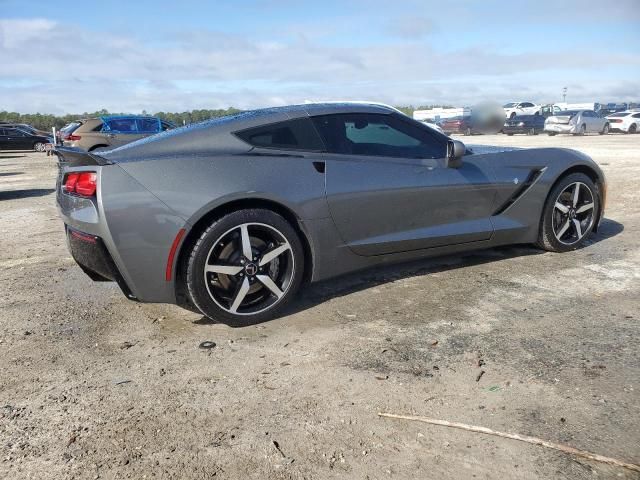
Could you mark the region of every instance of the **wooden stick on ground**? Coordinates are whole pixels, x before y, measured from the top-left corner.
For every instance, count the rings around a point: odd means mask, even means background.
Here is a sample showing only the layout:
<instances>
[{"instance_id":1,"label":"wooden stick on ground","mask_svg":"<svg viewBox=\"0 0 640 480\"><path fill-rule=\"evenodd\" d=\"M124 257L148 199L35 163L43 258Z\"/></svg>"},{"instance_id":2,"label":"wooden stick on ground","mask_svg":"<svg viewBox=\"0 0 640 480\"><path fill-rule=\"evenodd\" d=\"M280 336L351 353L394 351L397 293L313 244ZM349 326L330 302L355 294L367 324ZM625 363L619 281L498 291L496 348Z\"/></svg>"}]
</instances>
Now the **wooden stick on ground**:
<instances>
[{"instance_id":1,"label":"wooden stick on ground","mask_svg":"<svg viewBox=\"0 0 640 480\"><path fill-rule=\"evenodd\" d=\"M456 428L469 431L507 438L542 446L585 458L620 467L626 468L633 471L640 472L640 465L623 462L613 458L607 457L581 450L576 449L572 447L544 440L536 437L495 431L485 427L475 426L462 423L434 419L418 416L404 415L400 415L389 413L378 413L379 416L383 417L408 420Z\"/></svg>"}]
</instances>

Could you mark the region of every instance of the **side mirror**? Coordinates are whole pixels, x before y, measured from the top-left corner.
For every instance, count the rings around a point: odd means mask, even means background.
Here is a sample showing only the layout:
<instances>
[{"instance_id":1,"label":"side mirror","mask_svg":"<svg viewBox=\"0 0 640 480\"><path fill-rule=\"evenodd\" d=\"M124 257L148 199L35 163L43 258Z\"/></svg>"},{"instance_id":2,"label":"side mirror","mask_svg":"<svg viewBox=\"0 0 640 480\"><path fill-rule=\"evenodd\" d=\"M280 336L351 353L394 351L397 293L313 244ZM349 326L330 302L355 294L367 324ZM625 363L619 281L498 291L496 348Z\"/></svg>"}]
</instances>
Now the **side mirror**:
<instances>
[{"instance_id":1,"label":"side mirror","mask_svg":"<svg viewBox=\"0 0 640 480\"><path fill-rule=\"evenodd\" d=\"M447 162L446 166L449 168L460 168L462 165L462 159L466 152L466 146L461 142L457 140L449 140L447 146Z\"/></svg>"}]
</instances>

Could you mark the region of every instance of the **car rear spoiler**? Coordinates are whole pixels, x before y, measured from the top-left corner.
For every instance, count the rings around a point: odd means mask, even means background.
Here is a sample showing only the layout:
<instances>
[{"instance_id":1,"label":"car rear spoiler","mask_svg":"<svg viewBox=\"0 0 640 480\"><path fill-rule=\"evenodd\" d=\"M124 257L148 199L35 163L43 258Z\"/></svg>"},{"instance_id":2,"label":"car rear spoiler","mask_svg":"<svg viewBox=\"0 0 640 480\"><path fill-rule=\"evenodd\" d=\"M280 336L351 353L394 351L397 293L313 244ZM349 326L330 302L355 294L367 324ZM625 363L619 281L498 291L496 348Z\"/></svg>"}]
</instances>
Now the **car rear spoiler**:
<instances>
[{"instance_id":1,"label":"car rear spoiler","mask_svg":"<svg viewBox=\"0 0 640 480\"><path fill-rule=\"evenodd\" d=\"M72 147L56 147L54 153L58 156L58 160L61 165L73 167L98 165L100 166L113 164L113 162L95 153L88 152L78 148Z\"/></svg>"}]
</instances>

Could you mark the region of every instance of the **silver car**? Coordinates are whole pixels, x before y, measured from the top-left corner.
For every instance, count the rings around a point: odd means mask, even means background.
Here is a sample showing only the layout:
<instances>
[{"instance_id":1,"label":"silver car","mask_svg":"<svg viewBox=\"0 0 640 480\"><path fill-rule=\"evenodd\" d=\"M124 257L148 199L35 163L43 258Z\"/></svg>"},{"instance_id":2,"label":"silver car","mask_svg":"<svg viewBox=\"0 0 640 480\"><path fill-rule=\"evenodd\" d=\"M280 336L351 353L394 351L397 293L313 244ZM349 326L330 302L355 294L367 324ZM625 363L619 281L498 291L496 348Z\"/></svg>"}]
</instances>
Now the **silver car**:
<instances>
[{"instance_id":1,"label":"silver car","mask_svg":"<svg viewBox=\"0 0 640 480\"><path fill-rule=\"evenodd\" d=\"M251 111L161 133L109 151L88 152L61 147L57 200L72 256L93 280L115 280L131 300L178 304L230 325L247 325L275 316L293 297L302 285L375 265L515 243L534 243L547 250L561 252L578 248L598 226L604 210L606 186L602 171L587 155L567 149L519 149L468 147L389 107L371 104L310 104Z\"/></svg>"},{"instance_id":2,"label":"silver car","mask_svg":"<svg viewBox=\"0 0 640 480\"><path fill-rule=\"evenodd\" d=\"M558 134L563 134L584 135L588 133L597 133L601 135L609 133L609 121L592 110L565 110L547 118L545 122L544 131L551 136Z\"/></svg>"}]
</instances>

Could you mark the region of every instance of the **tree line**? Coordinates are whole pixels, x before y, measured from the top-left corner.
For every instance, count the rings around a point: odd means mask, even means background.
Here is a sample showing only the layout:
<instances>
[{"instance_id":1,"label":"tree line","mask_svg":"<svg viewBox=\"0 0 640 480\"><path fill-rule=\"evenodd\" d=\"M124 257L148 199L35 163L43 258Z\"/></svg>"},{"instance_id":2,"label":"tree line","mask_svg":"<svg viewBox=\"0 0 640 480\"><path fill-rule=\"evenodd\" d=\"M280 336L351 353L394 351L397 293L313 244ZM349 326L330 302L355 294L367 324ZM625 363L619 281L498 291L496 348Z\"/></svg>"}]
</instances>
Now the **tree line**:
<instances>
[{"instance_id":1,"label":"tree line","mask_svg":"<svg viewBox=\"0 0 640 480\"><path fill-rule=\"evenodd\" d=\"M19 123L28 124L37 129L49 131L54 126L58 129L75 120L106 115L126 115L126 113L111 113L105 109L92 112L85 112L81 114L74 114L58 115L37 113L31 114L23 114L15 112L0 111L0 122ZM236 113L242 111L233 107L225 109L204 109L181 112L158 112L153 115L179 126L195 123L206 120ZM406 114L412 116L414 110L431 108L437 106L421 106L415 107L410 105L395 107ZM150 114L143 110L142 115Z\"/></svg>"}]
</instances>

